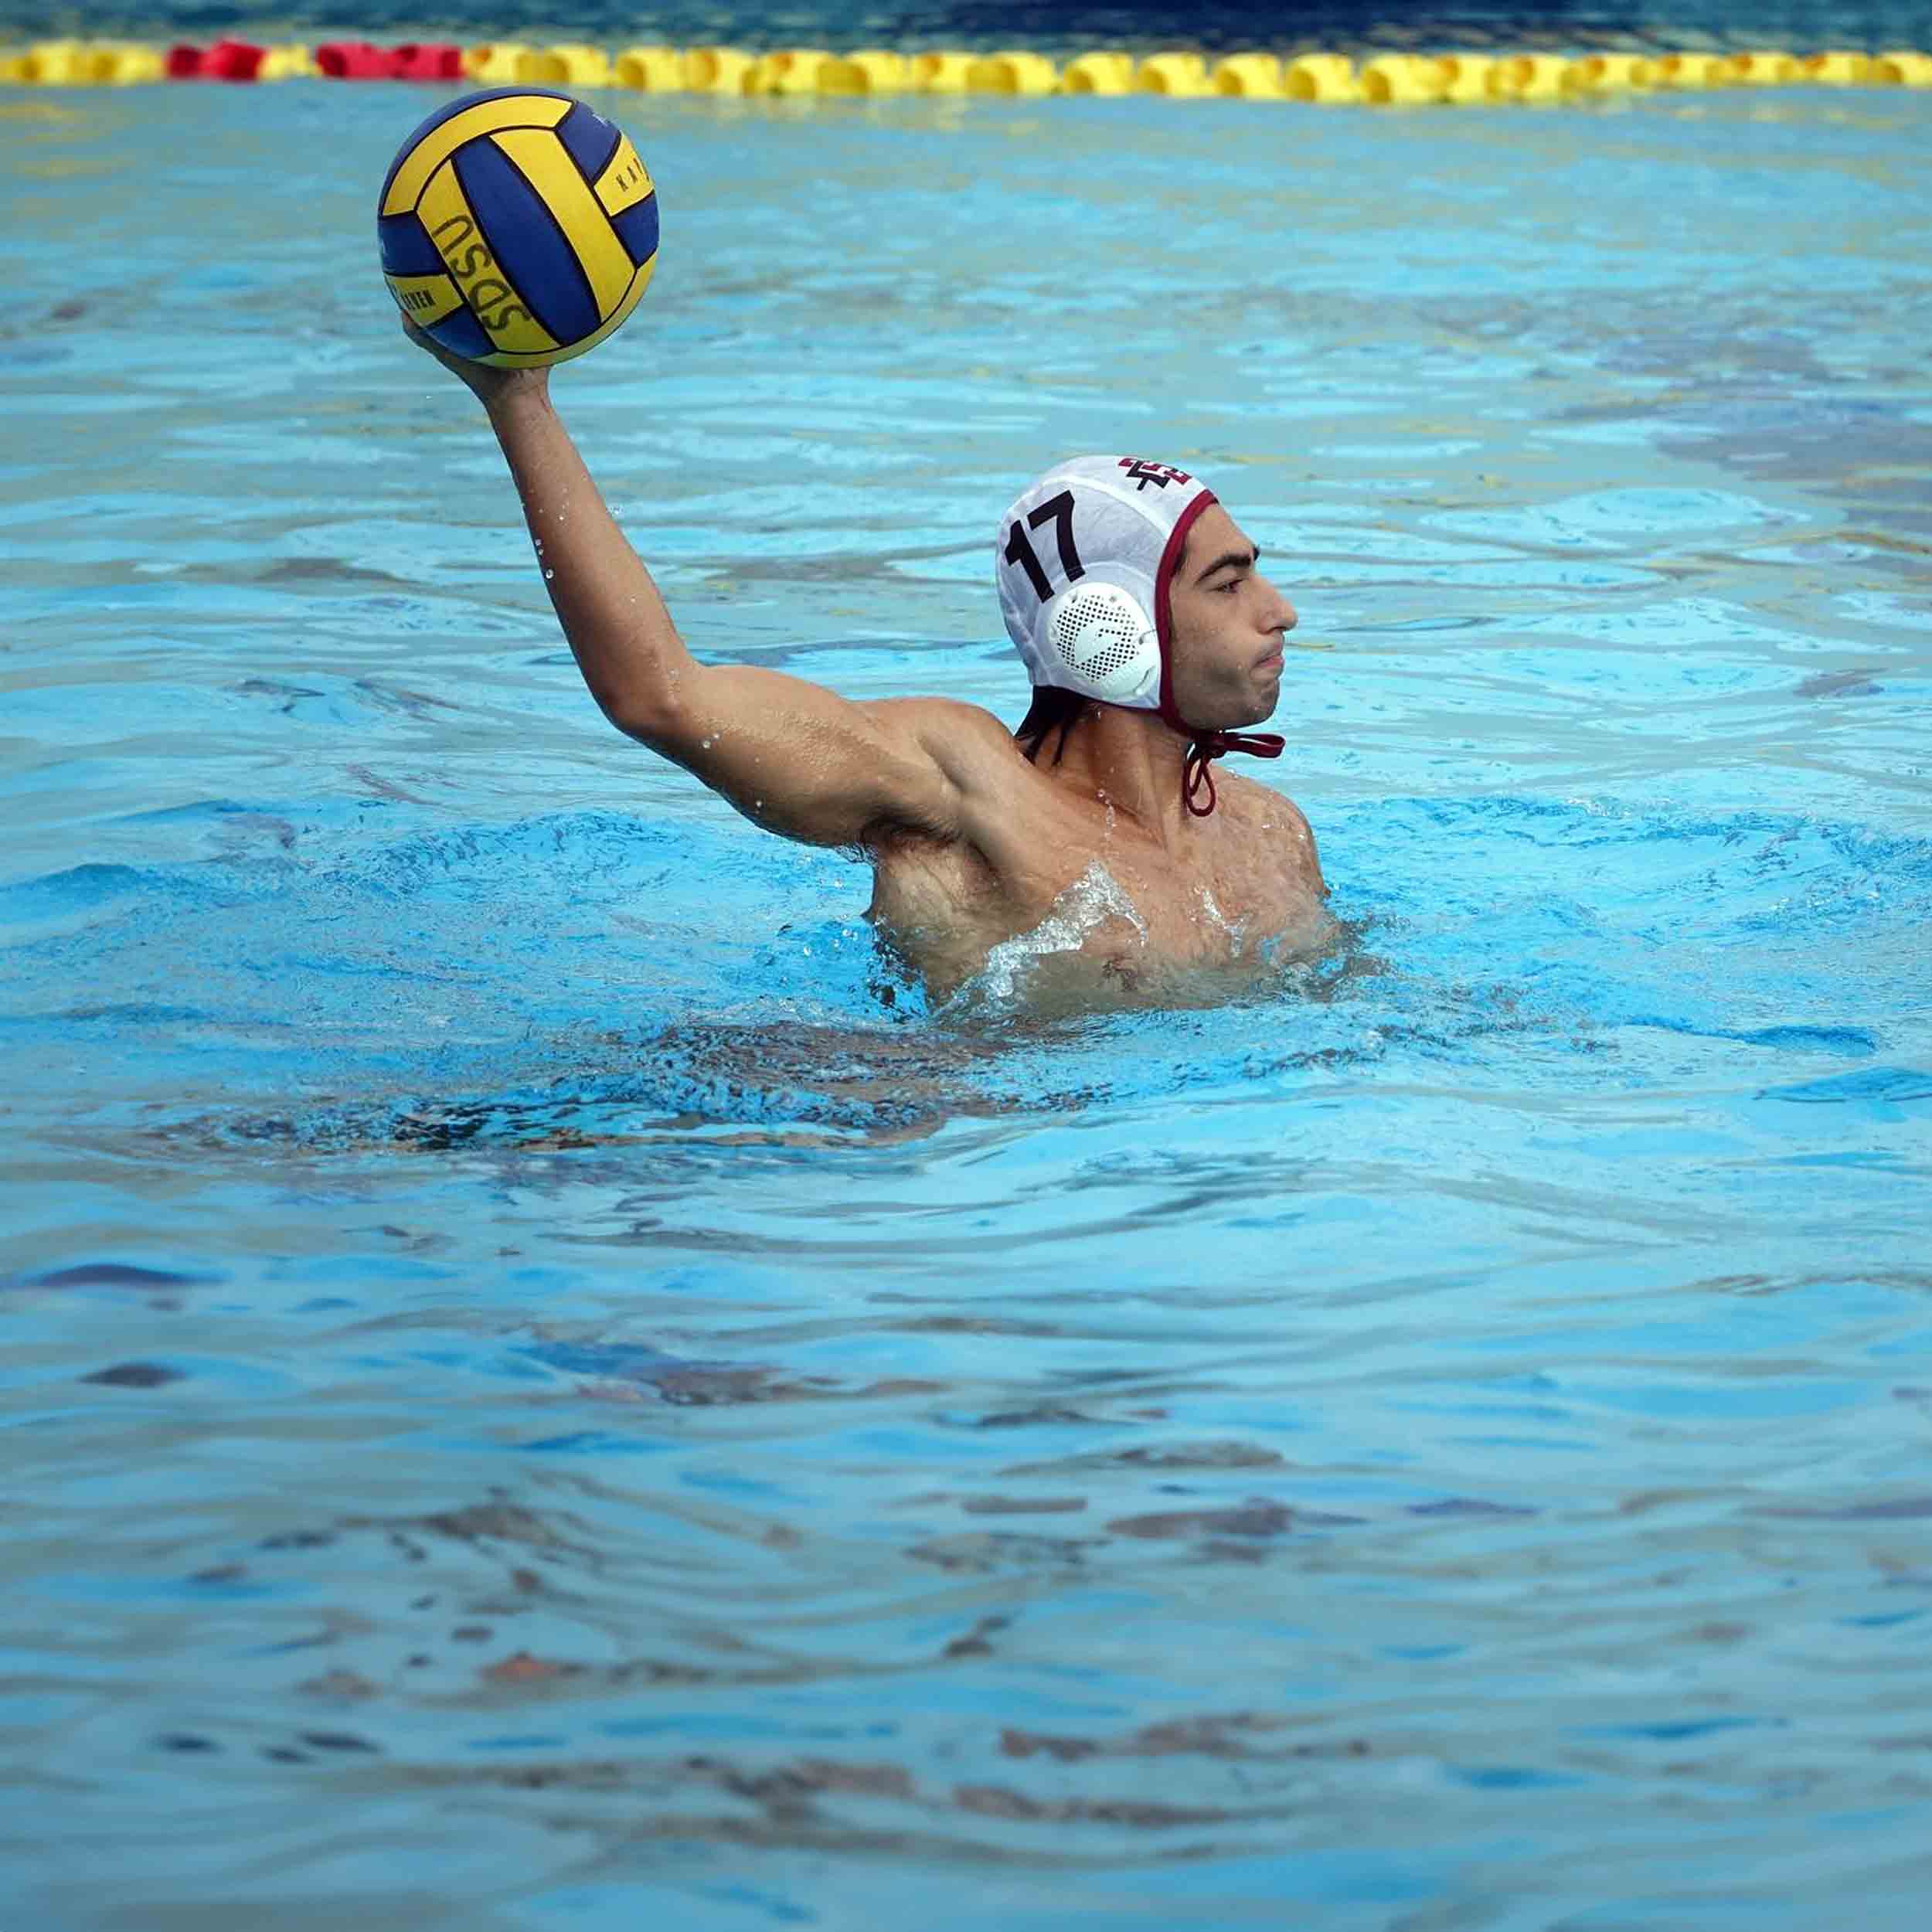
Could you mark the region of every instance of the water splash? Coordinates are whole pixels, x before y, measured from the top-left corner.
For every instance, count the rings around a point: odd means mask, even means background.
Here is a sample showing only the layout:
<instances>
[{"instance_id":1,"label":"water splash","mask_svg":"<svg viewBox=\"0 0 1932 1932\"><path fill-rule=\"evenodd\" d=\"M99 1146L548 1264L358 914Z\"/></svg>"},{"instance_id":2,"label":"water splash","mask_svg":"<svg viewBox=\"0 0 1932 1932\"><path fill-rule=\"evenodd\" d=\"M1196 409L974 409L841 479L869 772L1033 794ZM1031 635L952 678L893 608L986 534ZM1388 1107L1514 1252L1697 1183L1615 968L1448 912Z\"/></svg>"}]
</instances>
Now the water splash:
<instances>
[{"instance_id":1,"label":"water splash","mask_svg":"<svg viewBox=\"0 0 1932 1932\"><path fill-rule=\"evenodd\" d=\"M1208 920L1226 933L1228 937L1230 960L1240 957L1248 925L1246 920L1230 918L1220 907L1210 888L1204 884L1200 889L1200 896L1203 910Z\"/></svg>"},{"instance_id":2,"label":"water splash","mask_svg":"<svg viewBox=\"0 0 1932 1932\"><path fill-rule=\"evenodd\" d=\"M1058 896L1038 926L993 946L983 967L934 1010L934 1017L944 1022L1014 1012L1028 1002L1043 960L1081 954L1093 936L1111 921L1121 921L1133 930L1137 946L1145 948L1148 925L1130 896L1101 862L1096 860Z\"/></svg>"}]
</instances>

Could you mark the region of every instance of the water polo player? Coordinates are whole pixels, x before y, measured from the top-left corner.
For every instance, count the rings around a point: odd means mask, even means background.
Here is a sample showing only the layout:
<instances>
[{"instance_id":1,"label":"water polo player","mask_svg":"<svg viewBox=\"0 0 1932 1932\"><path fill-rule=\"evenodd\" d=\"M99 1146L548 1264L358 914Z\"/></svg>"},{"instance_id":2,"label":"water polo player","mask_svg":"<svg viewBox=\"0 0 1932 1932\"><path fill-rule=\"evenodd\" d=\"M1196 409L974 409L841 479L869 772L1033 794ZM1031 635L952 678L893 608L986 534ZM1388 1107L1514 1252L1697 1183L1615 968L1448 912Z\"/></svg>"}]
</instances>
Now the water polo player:
<instances>
[{"instance_id":1,"label":"water polo player","mask_svg":"<svg viewBox=\"0 0 1932 1932\"><path fill-rule=\"evenodd\" d=\"M502 370L450 355L406 322L404 328L483 401L517 487L556 611L593 697L619 730L683 767L761 827L807 843L862 849L875 868L870 919L937 1000L948 997L1026 934L1029 1000L1198 996L1318 945L1331 930L1314 841L1301 811L1273 789L1212 767L1227 752L1277 757L1283 740L1245 731L1275 709L1294 608L1257 568L1258 551L1207 488L1184 470L1131 457L1087 457L1056 467L1025 491L1000 522L995 554L1001 607L1035 685L1032 707L1016 735L979 706L931 697L853 702L811 682L764 668L702 664L687 650L649 573L614 521L549 400L546 369Z\"/></svg>"}]
</instances>

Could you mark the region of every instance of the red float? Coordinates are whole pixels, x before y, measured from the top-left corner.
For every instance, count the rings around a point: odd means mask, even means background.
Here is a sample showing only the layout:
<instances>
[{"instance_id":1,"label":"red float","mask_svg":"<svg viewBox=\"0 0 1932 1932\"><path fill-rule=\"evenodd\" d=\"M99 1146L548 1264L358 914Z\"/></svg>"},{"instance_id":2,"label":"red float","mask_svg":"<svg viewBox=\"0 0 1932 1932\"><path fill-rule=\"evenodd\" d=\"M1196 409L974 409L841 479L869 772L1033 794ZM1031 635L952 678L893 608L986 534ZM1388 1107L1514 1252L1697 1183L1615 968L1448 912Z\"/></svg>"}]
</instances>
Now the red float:
<instances>
[{"instance_id":1,"label":"red float","mask_svg":"<svg viewBox=\"0 0 1932 1932\"><path fill-rule=\"evenodd\" d=\"M258 80L268 49L241 40L224 39L205 49L186 43L169 47L165 59L165 73L169 79L205 78L236 82L251 82Z\"/></svg>"},{"instance_id":2,"label":"red float","mask_svg":"<svg viewBox=\"0 0 1932 1932\"><path fill-rule=\"evenodd\" d=\"M390 73L396 79L409 81L451 81L463 79L461 48L454 43L405 43L392 49Z\"/></svg>"},{"instance_id":3,"label":"red float","mask_svg":"<svg viewBox=\"0 0 1932 1932\"><path fill-rule=\"evenodd\" d=\"M363 42L338 41L325 43L316 47L315 57L318 70L326 77L340 80L374 80L389 77L391 70L389 51Z\"/></svg>"},{"instance_id":4,"label":"red float","mask_svg":"<svg viewBox=\"0 0 1932 1932\"><path fill-rule=\"evenodd\" d=\"M264 47L242 41L223 39L209 49L202 59L200 73L206 77L235 82L252 82L257 79L267 50Z\"/></svg>"}]
</instances>

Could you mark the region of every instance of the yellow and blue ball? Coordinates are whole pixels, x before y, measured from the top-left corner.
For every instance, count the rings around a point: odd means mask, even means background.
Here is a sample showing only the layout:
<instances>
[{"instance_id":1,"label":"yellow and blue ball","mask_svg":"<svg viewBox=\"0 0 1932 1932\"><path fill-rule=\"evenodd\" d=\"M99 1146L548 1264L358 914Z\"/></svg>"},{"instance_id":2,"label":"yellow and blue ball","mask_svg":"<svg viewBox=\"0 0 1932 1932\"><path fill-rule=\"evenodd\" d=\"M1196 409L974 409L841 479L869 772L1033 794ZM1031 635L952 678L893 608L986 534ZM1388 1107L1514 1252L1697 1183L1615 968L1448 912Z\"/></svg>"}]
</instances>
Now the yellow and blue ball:
<instances>
[{"instance_id":1,"label":"yellow and blue ball","mask_svg":"<svg viewBox=\"0 0 1932 1932\"><path fill-rule=\"evenodd\" d=\"M513 369L549 366L583 353L615 332L638 304L653 272L659 234L655 184L628 138L610 121L566 94L521 86L468 95L430 116L404 142L384 181L379 202L379 235L385 279L403 314L448 350L478 362Z\"/></svg>"}]
</instances>

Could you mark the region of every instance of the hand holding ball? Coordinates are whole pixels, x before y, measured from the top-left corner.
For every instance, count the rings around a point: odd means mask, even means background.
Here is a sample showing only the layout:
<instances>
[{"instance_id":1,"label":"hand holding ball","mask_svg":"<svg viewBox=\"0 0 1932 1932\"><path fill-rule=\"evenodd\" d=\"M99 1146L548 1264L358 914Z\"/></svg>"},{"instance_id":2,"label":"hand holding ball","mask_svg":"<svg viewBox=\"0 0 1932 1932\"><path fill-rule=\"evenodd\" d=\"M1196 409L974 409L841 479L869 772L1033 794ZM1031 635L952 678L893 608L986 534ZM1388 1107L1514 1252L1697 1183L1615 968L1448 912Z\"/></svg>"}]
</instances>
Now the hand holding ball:
<instances>
[{"instance_id":1,"label":"hand holding ball","mask_svg":"<svg viewBox=\"0 0 1932 1932\"><path fill-rule=\"evenodd\" d=\"M654 183L629 140L611 122L566 94L517 87L471 95L433 114L406 139L384 180L379 203L379 237L386 280L402 314L442 348L468 359L507 369L545 367L584 353L617 330L640 300L654 268L659 226Z\"/></svg>"}]
</instances>

